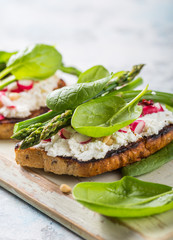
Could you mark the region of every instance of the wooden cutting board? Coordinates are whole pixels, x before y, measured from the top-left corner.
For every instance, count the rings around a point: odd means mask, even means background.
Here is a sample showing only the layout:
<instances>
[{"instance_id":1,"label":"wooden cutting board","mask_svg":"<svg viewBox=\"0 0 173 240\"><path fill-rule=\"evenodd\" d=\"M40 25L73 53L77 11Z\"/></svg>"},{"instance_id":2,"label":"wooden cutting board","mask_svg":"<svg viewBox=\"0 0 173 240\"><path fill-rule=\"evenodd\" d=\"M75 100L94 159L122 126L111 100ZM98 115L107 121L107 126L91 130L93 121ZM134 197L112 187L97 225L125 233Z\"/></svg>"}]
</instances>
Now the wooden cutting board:
<instances>
[{"instance_id":1,"label":"wooden cutting board","mask_svg":"<svg viewBox=\"0 0 173 240\"><path fill-rule=\"evenodd\" d=\"M103 174L99 176L90 178L81 178L66 176L59 176L49 173L45 173L41 170L22 168L15 163L14 156L14 147L15 143L11 141L0 140L0 185L9 191L49 216L50 217L59 222L85 239L126 240L140 240L144 239L151 240L155 239L160 240L173 239L173 210L157 215L150 217L129 219L121 218L121 219L105 217L89 210L81 205L73 199L72 195L66 195L61 192L59 188L60 184L65 183L72 187L79 182L86 181L108 182L115 181L121 178L120 172L116 171L109 173ZM173 161L168 163L159 169L149 174L140 177L141 180L161 183L173 186Z\"/></svg>"}]
</instances>

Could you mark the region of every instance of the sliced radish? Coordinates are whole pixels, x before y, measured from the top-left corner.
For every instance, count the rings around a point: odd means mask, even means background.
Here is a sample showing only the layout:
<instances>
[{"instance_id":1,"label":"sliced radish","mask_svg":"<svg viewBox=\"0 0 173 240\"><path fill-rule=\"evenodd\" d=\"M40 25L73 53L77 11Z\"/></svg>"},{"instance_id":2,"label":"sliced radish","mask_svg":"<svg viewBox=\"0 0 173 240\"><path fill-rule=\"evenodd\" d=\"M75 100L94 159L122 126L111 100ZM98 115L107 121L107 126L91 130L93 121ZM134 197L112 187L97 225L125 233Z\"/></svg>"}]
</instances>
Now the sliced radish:
<instances>
[{"instance_id":1,"label":"sliced radish","mask_svg":"<svg viewBox=\"0 0 173 240\"><path fill-rule=\"evenodd\" d=\"M149 100L143 99L142 101L137 104L140 105L144 105L148 106L149 105L153 105L154 104L153 100Z\"/></svg>"},{"instance_id":2,"label":"sliced radish","mask_svg":"<svg viewBox=\"0 0 173 240\"><path fill-rule=\"evenodd\" d=\"M130 124L130 128L134 133L139 134L142 132L145 126L145 122L142 120L138 120L134 121L134 122Z\"/></svg>"},{"instance_id":3,"label":"sliced radish","mask_svg":"<svg viewBox=\"0 0 173 240\"><path fill-rule=\"evenodd\" d=\"M43 141L50 142L51 142L51 138L47 139L46 139Z\"/></svg>"},{"instance_id":4,"label":"sliced radish","mask_svg":"<svg viewBox=\"0 0 173 240\"><path fill-rule=\"evenodd\" d=\"M14 92L18 90L17 81L16 81L12 83L7 86L7 91L12 92Z\"/></svg>"},{"instance_id":5,"label":"sliced radish","mask_svg":"<svg viewBox=\"0 0 173 240\"><path fill-rule=\"evenodd\" d=\"M16 108L16 107L13 103L5 94L5 93L0 92L0 101L2 102L3 106L5 106L9 108Z\"/></svg>"},{"instance_id":6,"label":"sliced radish","mask_svg":"<svg viewBox=\"0 0 173 240\"><path fill-rule=\"evenodd\" d=\"M144 116L148 114L157 113L158 112L158 108L153 105L148 105L150 106L144 106L143 108L142 115Z\"/></svg>"},{"instance_id":7,"label":"sliced radish","mask_svg":"<svg viewBox=\"0 0 173 240\"><path fill-rule=\"evenodd\" d=\"M157 107L158 111L159 112L163 112L164 110L160 103L155 103L154 106Z\"/></svg>"},{"instance_id":8,"label":"sliced radish","mask_svg":"<svg viewBox=\"0 0 173 240\"><path fill-rule=\"evenodd\" d=\"M0 91L1 92L6 92L8 90L6 86L5 88Z\"/></svg>"},{"instance_id":9,"label":"sliced radish","mask_svg":"<svg viewBox=\"0 0 173 240\"><path fill-rule=\"evenodd\" d=\"M2 96L5 96L5 92L4 91L0 91L0 100Z\"/></svg>"},{"instance_id":10,"label":"sliced radish","mask_svg":"<svg viewBox=\"0 0 173 240\"><path fill-rule=\"evenodd\" d=\"M0 120L6 119L5 118L1 113L0 115Z\"/></svg>"},{"instance_id":11,"label":"sliced radish","mask_svg":"<svg viewBox=\"0 0 173 240\"><path fill-rule=\"evenodd\" d=\"M80 142L80 144L85 144L89 143L92 139L92 137L85 136L85 140Z\"/></svg>"},{"instance_id":12,"label":"sliced radish","mask_svg":"<svg viewBox=\"0 0 173 240\"><path fill-rule=\"evenodd\" d=\"M118 132L119 132L127 133L128 129L128 126L124 127L118 130Z\"/></svg>"},{"instance_id":13,"label":"sliced radish","mask_svg":"<svg viewBox=\"0 0 173 240\"><path fill-rule=\"evenodd\" d=\"M21 92L22 91L23 91L32 89L34 84L32 80L19 80L21 81L17 81L17 85Z\"/></svg>"},{"instance_id":14,"label":"sliced radish","mask_svg":"<svg viewBox=\"0 0 173 240\"><path fill-rule=\"evenodd\" d=\"M89 143L92 139L93 138L85 135L83 135L79 133L75 133L74 136L73 136L76 141L77 142L81 144L85 144Z\"/></svg>"},{"instance_id":15,"label":"sliced radish","mask_svg":"<svg viewBox=\"0 0 173 240\"><path fill-rule=\"evenodd\" d=\"M142 115L145 116L145 115L154 113L163 112L164 110L160 103L156 103L153 105L143 106L143 110Z\"/></svg>"},{"instance_id":16,"label":"sliced radish","mask_svg":"<svg viewBox=\"0 0 173 240\"><path fill-rule=\"evenodd\" d=\"M127 133L127 131L120 129L117 131L120 132Z\"/></svg>"},{"instance_id":17,"label":"sliced radish","mask_svg":"<svg viewBox=\"0 0 173 240\"><path fill-rule=\"evenodd\" d=\"M58 133L61 138L65 139L69 139L71 134L69 131L64 128L62 128Z\"/></svg>"},{"instance_id":18,"label":"sliced radish","mask_svg":"<svg viewBox=\"0 0 173 240\"><path fill-rule=\"evenodd\" d=\"M7 106L8 109L13 109L17 107L14 105L10 105L12 106Z\"/></svg>"}]
</instances>

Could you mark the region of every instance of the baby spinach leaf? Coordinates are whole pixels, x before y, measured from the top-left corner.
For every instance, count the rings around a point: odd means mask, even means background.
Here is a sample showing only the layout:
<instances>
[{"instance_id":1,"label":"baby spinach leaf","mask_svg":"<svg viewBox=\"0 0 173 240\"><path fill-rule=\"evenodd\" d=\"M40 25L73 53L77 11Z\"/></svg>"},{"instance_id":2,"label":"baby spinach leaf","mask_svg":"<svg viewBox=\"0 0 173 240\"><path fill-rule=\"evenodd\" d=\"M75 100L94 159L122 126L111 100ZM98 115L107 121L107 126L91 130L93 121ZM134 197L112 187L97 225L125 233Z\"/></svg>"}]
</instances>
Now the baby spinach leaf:
<instances>
[{"instance_id":1,"label":"baby spinach leaf","mask_svg":"<svg viewBox=\"0 0 173 240\"><path fill-rule=\"evenodd\" d=\"M17 53L18 52L12 52L0 51L0 63L7 63L7 62L11 56Z\"/></svg>"},{"instance_id":2,"label":"baby spinach leaf","mask_svg":"<svg viewBox=\"0 0 173 240\"><path fill-rule=\"evenodd\" d=\"M13 54L17 53L18 52L13 52L9 53L11 52L0 51L0 72L4 69L6 68L6 64L9 59Z\"/></svg>"},{"instance_id":3,"label":"baby spinach leaf","mask_svg":"<svg viewBox=\"0 0 173 240\"><path fill-rule=\"evenodd\" d=\"M162 149L146 158L145 158L140 161L127 166L122 168L122 174L128 176L139 176L153 171L170 161L173 160L173 142L172 142L166 146Z\"/></svg>"},{"instance_id":4,"label":"baby spinach leaf","mask_svg":"<svg viewBox=\"0 0 173 240\"><path fill-rule=\"evenodd\" d=\"M0 74L0 78L2 78L8 74L8 73L12 73L16 78L17 79L27 79L29 78L35 80L40 80L45 79L53 75L57 70L60 67L62 58L61 54L52 46L47 45L43 44L37 44L28 47L11 56L7 63L7 68L3 70Z\"/></svg>"},{"instance_id":5,"label":"baby spinach leaf","mask_svg":"<svg viewBox=\"0 0 173 240\"><path fill-rule=\"evenodd\" d=\"M147 86L141 93L134 98L131 102L127 103L121 98L116 96L106 96L95 99L85 103L77 107L73 115L71 123L74 129L80 133L89 136L94 137L98 137L107 136L124 127L135 121L140 115L142 111L141 106L137 105L140 99L147 91Z\"/></svg>"},{"instance_id":6,"label":"baby spinach leaf","mask_svg":"<svg viewBox=\"0 0 173 240\"><path fill-rule=\"evenodd\" d=\"M96 81L97 82L81 83L61 88L54 91L50 93L47 97L47 106L51 109L57 112L62 112L68 109L74 109L79 105L84 102L92 98L100 92L111 78L111 75L103 79Z\"/></svg>"},{"instance_id":7,"label":"baby spinach leaf","mask_svg":"<svg viewBox=\"0 0 173 240\"><path fill-rule=\"evenodd\" d=\"M110 74L106 68L101 65L96 65L91 68L80 74L78 79L78 83L91 82L104 78L110 75Z\"/></svg>"},{"instance_id":8,"label":"baby spinach leaf","mask_svg":"<svg viewBox=\"0 0 173 240\"><path fill-rule=\"evenodd\" d=\"M160 184L141 181L135 178L127 176L116 182L109 183L89 182L80 183L75 186L73 190L73 195L75 199L86 207L101 214L108 216L115 217L139 217L148 216L164 212L173 209L173 192L172 187L165 185Z\"/></svg>"},{"instance_id":9,"label":"baby spinach leaf","mask_svg":"<svg viewBox=\"0 0 173 240\"><path fill-rule=\"evenodd\" d=\"M68 66L66 66L62 63L60 67L60 70L66 73L78 76L82 73L76 68L71 66L70 67Z\"/></svg>"}]
</instances>

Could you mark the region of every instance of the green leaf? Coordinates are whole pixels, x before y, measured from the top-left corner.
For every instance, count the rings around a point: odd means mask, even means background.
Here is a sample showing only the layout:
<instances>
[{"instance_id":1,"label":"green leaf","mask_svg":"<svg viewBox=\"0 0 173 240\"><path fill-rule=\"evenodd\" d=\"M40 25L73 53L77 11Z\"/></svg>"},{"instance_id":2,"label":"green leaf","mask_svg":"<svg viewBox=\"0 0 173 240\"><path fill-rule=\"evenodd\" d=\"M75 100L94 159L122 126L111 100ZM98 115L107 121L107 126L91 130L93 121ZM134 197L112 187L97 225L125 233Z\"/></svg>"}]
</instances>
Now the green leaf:
<instances>
[{"instance_id":1,"label":"green leaf","mask_svg":"<svg viewBox=\"0 0 173 240\"><path fill-rule=\"evenodd\" d=\"M127 103L121 98L116 96L106 96L95 99L81 105L77 107L73 115L71 123L74 129L80 133L89 136L94 137L98 137L107 136L124 127L135 121L140 115L142 111L142 107L137 105L140 99L145 93L147 90L147 86L141 93L134 98L131 102Z\"/></svg>"},{"instance_id":2,"label":"green leaf","mask_svg":"<svg viewBox=\"0 0 173 240\"><path fill-rule=\"evenodd\" d=\"M12 52L0 51L0 63L7 63L7 62L11 56L17 53L18 52Z\"/></svg>"},{"instance_id":3,"label":"green leaf","mask_svg":"<svg viewBox=\"0 0 173 240\"><path fill-rule=\"evenodd\" d=\"M104 78L110 75L110 74L106 68L101 65L97 65L93 67L80 74L79 78L78 79L78 83L91 82L96 81L100 79Z\"/></svg>"},{"instance_id":4,"label":"green leaf","mask_svg":"<svg viewBox=\"0 0 173 240\"><path fill-rule=\"evenodd\" d=\"M26 48L11 56L7 63L7 68L3 70L0 74L0 78L5 77L8 73L12 73L16 78L17 79L27 79L40 80L45 79L53 75L61 65L62 56L61 55L54 47L48 45L42 44L37 44Z\"/></svg>"},{"instance_id":5,"label":"green leaf","mask_svg":"<svg viewBox=\"0 0 173 240\"><path fill-rule=\"evenodd\" d=\"M73 190L73 194L74 198L86 207L101 214L108 216L115 217L139 217L148 216L164 212L173 208L173 192L172 187L160 184L153 183L141 181L135 178L127 176L116 182L109 183L89 182L80 183L75 186Z\"/></svg>"},{"instance_id":6,"label":"green leaf","mask_svg":"<svg viewBox=\"0 0 173 240\"><path fill-rule=\"evenodd\" d=\"M17 53L18 52L13 52L9 53L11 52L0 51L0 72L6 68L6 63L12 55Z\"/></svg>"},{"instance_id":7,"label":"green leaf","mask_svg":"<svg viewBox=\"0 0 173 240\"><path fill-rule=\"evenodd\" d=\"M127 166L122 168L122 174L128 176L139 176L153 171L170 161L173 160L173 142L169 144L162 149L146 158L145 158L140 161Z\"/></svg>"},{"instance_id":8,"label":"green leaf","mask_svg":"<svg viewBox=\"0 0 173 240\"><path fill-rule=\"evenodd\" d=\"M81 74L81 70L80 72L77 68L73 67L69 66L71 67L67 66L69 67L65 66L64 66L63 62L60 68L60 70L66 73L78 76Z\"/></svg>"},{"instance_id":9,"label":"green leaf","mask_svg":"<svg viewBox=\"0 0 173 240\"><path fill-rule=\"evenodd\" d=\"M85 83L81 83L61 88L54 91L50 93L47 97L47 106L51 109L57 112L62 112L68 109L74 109L79 105L84 102L90 99L99 93L103 89L107 82L111 79L111 75L103 79L99 80L95 82Z\"/></svg>"}]
</instances>

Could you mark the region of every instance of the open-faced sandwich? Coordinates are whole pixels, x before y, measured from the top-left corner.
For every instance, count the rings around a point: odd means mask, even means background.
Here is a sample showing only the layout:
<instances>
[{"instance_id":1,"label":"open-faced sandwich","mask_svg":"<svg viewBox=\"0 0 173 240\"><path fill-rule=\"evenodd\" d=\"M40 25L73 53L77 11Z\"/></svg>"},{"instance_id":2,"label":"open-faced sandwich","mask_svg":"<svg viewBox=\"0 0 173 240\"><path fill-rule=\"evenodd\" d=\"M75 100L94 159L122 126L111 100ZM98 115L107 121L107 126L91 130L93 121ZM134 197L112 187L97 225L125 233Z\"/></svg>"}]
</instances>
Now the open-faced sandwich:
<instances>
[{"instance_id":1,"label":"open-faced sandwich","mask_svg":"<svg viewBox=\"0 0 173 240\"><path fill-rule=\"evenodd\" d=\"M9 53L7 52L0 52L0 123L0 139L9 139L13 133L14 124L20 121L30 118L35 117L48 111L49 110L46 106L46 96L52 91L59 88L65 86L65 82L61 79L56 76L55 74L58 69L70 73L78 75L79 73L78 69L65 67L62 63L62 57L60 53L53 47L48 45L42 44L37 44L26 48L18 52Z\"/></svg>"},{"instance_id":2,"label":"open-faced sandwich","mask_svg":"<svg viewBox=\"0 0 173 240\"><path fill-rule=\"evenodd\" d=\"M105 172L114 170L143 159L156 152L170 143L173 139L173 115L171 110L173 106L173 94L148 90L148 85L143 91L132 90L143 82L141 78L134 79L144 65L138 65L133 67L131 71L122 71L111 75L103 66L96 66L80 74L77 84L58 89L50 93L47 98L47 106L51 111L38 117L19 123L15 125L13 138L21 140L16 146L15 150L16 154L16 162L22 166L42 168L46 171L52 172L58 174L66 174L83 177L94 176Z\"/></svg>"}]
</instances>

